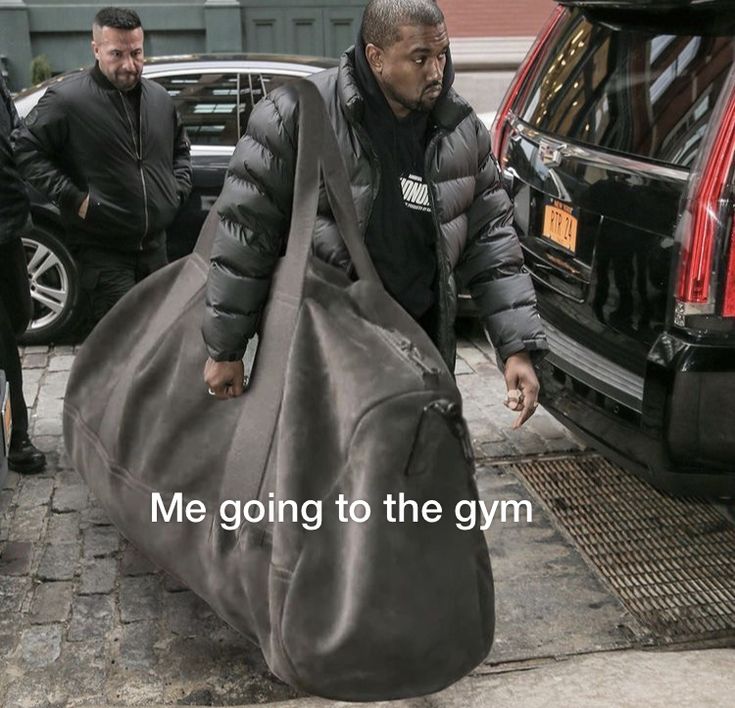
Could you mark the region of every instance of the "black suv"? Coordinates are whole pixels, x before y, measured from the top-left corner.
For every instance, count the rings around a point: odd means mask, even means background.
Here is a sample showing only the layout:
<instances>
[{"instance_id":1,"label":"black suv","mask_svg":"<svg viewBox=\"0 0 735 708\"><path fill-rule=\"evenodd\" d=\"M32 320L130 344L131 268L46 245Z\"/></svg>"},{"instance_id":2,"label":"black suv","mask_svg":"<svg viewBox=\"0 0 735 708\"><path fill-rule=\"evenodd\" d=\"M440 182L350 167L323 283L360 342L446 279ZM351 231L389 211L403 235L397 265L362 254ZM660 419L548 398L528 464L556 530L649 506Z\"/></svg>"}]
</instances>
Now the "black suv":
<instances>
[{"instance_id":1,"label":"black suv","mask_svg":"<svg viewBox=\"0 0 735 708\"><path fill-rule=\"evenodd\" d=\"M173 260L191 252L206 215L221 191L225 172L236 143L244 131L255 103L272 90L286 83L337 64L337 60L297 56L249 54L245 55L196 55L157 58L146 61L144 76L162 84L172 97L180 113L192 145L193 188L191 196L167 232L168 259ZM65 244L66 240L58 210L45 196L31 189L34 230L23 237L27 258L34 308L32 321L22 340L25 344L45 343L67 339L74 331L79 291L77 269L73 258ZM23 119L39 101L48 86L78 72L72 70L19 94L14 100L19 114Z\"/></svg>"},{"instance_id":2,"label":"black suv","mask_svg":"<svg viewBox=\"0 0 735 708\"><path fill-rule=\"evenodd\" d=\"M505 185L513 199L527 267L536 282L540 311L547 325L551 351L541 368L542 402L560 421L614 460L639 473L660 488L685 494L735 497L735 234L733 228L733 192L735 165L735 3L731 0L561 0L511 85L494 123L493 142Z\"/></svg>"}]
</instances>

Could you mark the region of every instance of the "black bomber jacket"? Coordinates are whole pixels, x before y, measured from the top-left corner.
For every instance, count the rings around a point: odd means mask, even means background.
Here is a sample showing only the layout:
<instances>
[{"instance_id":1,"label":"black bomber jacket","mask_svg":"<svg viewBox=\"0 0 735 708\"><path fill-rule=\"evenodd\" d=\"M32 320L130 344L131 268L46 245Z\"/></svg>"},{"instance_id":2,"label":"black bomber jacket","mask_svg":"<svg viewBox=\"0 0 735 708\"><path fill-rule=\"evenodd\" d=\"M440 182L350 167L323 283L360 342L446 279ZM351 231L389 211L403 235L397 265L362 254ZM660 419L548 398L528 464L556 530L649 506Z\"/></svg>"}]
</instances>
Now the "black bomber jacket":
<instances>
[{"instance_id":1,"label":"black bomber jacket","mask_svg":"<svg viewBox=\"0 0 735 708\"><path fill-rule=\"evenodd\" d=\"M66 77L51 85L14 135L17 166L29 182L58 205L71 243L131 252L156 245L191 189L191 169L189 143L173 102L165 89L155 82L142 78L139 117L131 114L129 101L112 85L96 67ZM78 210L87 193L90 198L86 219L78 217Z\"/></svg>"}]
</instances>

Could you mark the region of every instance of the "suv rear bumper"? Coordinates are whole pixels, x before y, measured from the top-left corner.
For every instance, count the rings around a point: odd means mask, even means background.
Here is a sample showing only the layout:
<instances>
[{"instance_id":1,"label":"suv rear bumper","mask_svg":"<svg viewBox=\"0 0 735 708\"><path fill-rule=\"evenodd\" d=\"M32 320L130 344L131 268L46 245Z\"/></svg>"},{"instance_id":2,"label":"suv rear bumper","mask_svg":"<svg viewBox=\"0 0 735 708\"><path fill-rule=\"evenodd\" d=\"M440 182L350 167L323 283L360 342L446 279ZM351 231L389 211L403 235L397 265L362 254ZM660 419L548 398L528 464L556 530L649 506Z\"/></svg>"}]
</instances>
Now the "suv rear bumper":
<instances>
[{"instance_id":1,"label":"suv rear bumper","mask_svg":"<svg viewBox=\"0 0 735 708\"><path fill-rule=\"evenodd\" d=\"M650 352L645 378L630 373L601 356L582 347L547 324L551 351L539 368L541 384L540 402L561 422L586 442L662 490L678 494L735 498L735 400L735 359L732 348L695 344L670 334L663 334Z\"/></svg>"}]
</instances>

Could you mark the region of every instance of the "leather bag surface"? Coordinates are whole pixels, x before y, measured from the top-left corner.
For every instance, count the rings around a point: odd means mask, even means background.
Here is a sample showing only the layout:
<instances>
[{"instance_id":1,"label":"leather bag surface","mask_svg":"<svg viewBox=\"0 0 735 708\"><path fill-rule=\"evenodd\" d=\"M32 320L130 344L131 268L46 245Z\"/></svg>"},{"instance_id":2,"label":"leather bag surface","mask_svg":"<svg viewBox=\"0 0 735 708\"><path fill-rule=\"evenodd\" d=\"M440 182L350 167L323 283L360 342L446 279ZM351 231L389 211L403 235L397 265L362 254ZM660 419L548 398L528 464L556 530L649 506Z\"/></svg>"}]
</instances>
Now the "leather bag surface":
<instances>
[{"instance_id":1,"label":"leather bag surface","mask_svg":"<svg viewBox=\"0 0 735 708\"><path fill-rule=\"evenodd\" d=\"M228 623L259 644L274 674L305 692L342 700L388 700L431 693L458 680L482 661L491 647L494 627L493 585L487 546L480 530L459 530L454 505L463 500L477 501L472 454L457 388L440 355L419 325L384 291L359 234L346 173L321 98L312 84L302 80L291 89L299 92L299 129L294 201L286 252L276 270L260 328L258 352L249 387L242 396L221 402L208 395L201 375L207 352L200 333L208 265L217 220L210 214L193 254L151 275L123 298L93 331L74 361L65 400L64 435L69 456L121 532L159 566L182 580ZM356 279L312 256L310 248L322 183L358 275ZM305 529L304 515L281 521L252 516L233 530L225 530L219 507L225 500L243 505L256 499L266 509L288 499L300 513L312 501L321 504L321 522ZM440 520L388 522L384 502L388 494L423 503L432 500L442 505ZM207 511L203 521L152 521L153 493L159 493L167 510L178 492L184 504L201 500ZM340 520L337 503L342 494L344 513L354 501L367 502L372 514L362 522ZM359 503L353 510L362 519L367 505Z\"/></svg>"}]
</instances>

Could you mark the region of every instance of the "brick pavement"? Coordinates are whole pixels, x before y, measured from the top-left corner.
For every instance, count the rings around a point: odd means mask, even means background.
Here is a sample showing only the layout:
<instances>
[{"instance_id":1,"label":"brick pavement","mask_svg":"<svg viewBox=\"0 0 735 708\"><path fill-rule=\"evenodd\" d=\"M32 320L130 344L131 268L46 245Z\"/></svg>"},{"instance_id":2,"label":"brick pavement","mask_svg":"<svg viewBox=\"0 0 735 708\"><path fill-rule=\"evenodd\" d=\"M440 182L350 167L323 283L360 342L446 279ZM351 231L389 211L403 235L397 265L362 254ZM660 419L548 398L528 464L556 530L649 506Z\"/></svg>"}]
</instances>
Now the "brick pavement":
<instances>
[{"instance_id":1,"label":"brick pavement","mask_svg":"<svg viewBox=\"0 0 735 708\"><path fill-rule=\"evenodd\" d=\"M297 694L269 673L260 652L211 613L205 603L149 563L119 535L70 464L63 450L61 416L64 390L75 352L71 347L54 347L27 347L23 351L25 393L31 416L33 441L48 454L48 467L42 475L24 478L11 472L0 494L0 668L0 701L7 706L73 706L89 704L148 705L152 703L226 705L286 700ZM541 408L521 431L509 430L515 416L502 406L504 384L494 365L491 349L479 339L461 342L457 373L478 458L483 460L577 449L575 441Z\"/></svg>"},{"instance_id":2,"label":"brick pavement","mask_svg":"<svg viewBox=\"0 0 735 708\"><path fill-rule=\"evenodd\" d=\"M458 349L458 361L455 370L457 381L463 397L463 411L471 432L478 462L496 460L500 458L527 456L580 450L581 446L564 427L541 407L521 429L514 431L511 427L518 414L510 411L503 405L506 390L504 381L496 366L493 350L481 337L474 336L460 341Z\"/></svg>"}]
</instances>

